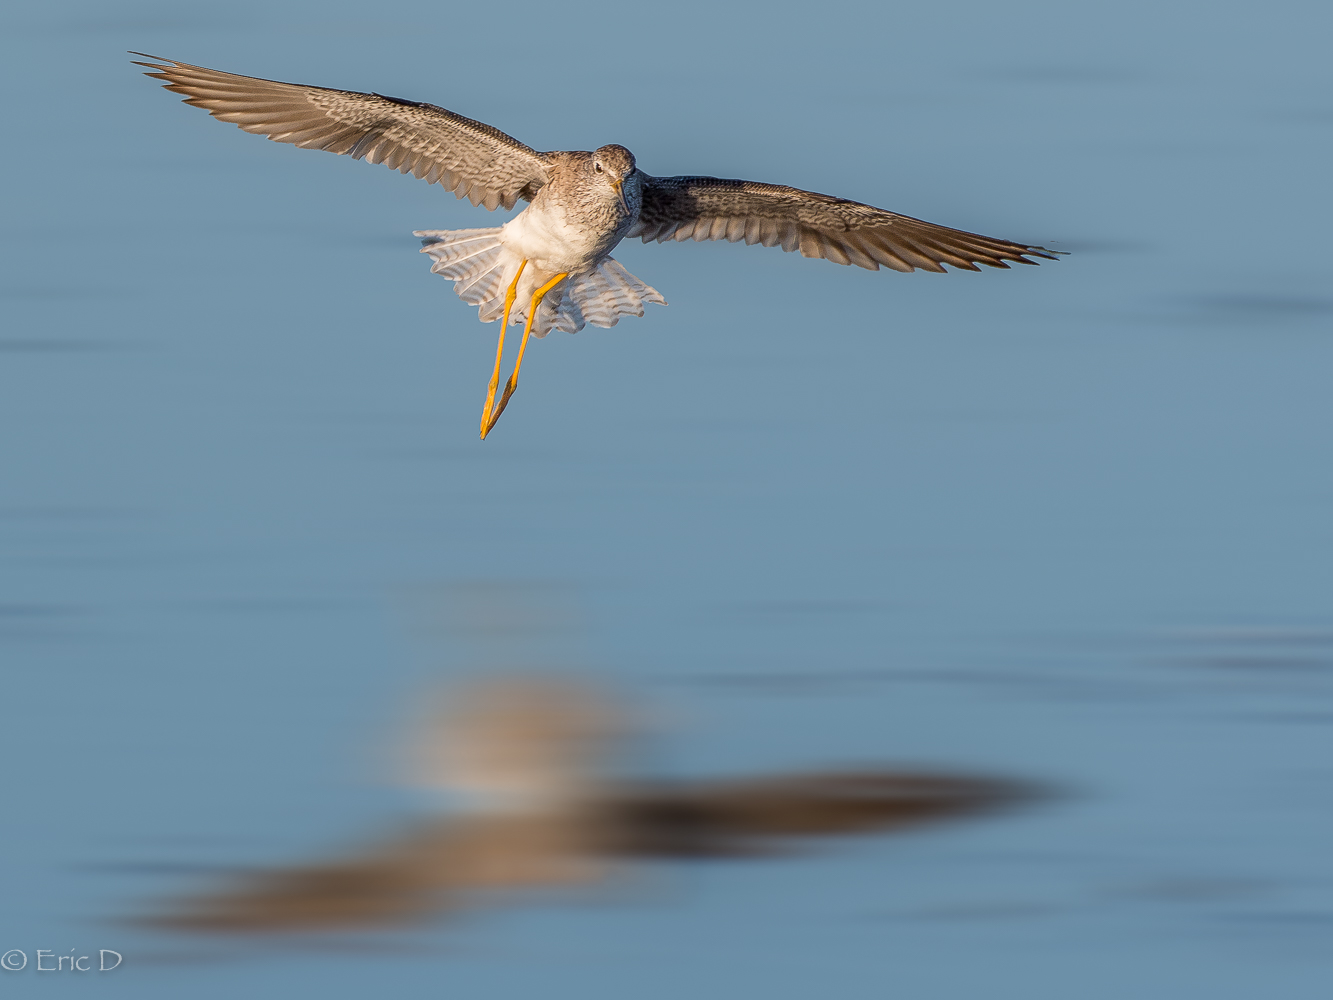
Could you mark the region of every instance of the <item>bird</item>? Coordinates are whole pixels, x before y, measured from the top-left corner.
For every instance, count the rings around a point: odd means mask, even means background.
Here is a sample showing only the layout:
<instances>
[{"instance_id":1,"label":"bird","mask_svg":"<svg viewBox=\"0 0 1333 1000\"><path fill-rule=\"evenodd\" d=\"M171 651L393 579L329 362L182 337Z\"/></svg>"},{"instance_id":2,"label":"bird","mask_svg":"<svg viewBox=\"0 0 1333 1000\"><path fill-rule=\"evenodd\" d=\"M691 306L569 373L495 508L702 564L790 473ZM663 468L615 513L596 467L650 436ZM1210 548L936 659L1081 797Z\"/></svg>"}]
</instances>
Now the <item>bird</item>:
<instances>
[{"instance_id":1,"label":"bird","mask_svg":"<svg viewBox=\"0 0 1333 1000\"><path fill-rule=\"evenodd\" d=\"M650 242L723 240L761 245L872 270L945 272L945 265L967 270L1057 259L1058 251L953 229L853 201L782 185L707 176L654 177L639 169L632 151L612 143L591 151L537 151L500 130L432 104L381 95L280 82L229 73L132 51L150 62L133 61L191 105L207 110L213 117L277 141L379 163L438 185L489 210L530 204L500 228L416 231L433 263L431 271L453 281L458 297L478 308L481 322L501 321L496 357L483 411L479 436L487 438L515 391L530 336L543 337L553 328L573 334L588 324L613 327L623 315L643 316L645 304L667 304L661 293L627 271L610 253L625 238ZM514 369L496 402L508 325L524 324Z\"/></svg>"},{"instance_id":2,"label":"bird","mask_svg":"<svg viewBox=\"0 0 1333 1000\"><path fill-rule=\"evenodd\" d=\"M1040 797L1041 790L1029 783L984 776L867 767L707 780L633 777L617 766L633 727L630 717L598 690L562 677L517 675L476 680L453 695L418 734L414 782L453 794L454 813L418 822L392 837L338 857L240 874L228 886L176 900L140 922L175 931L258 934L371 930L415 923L522 890L570 888L603 882L633 862L765 858L813 838L905 829L994 811Z\"/></svg>"}]
</instances>

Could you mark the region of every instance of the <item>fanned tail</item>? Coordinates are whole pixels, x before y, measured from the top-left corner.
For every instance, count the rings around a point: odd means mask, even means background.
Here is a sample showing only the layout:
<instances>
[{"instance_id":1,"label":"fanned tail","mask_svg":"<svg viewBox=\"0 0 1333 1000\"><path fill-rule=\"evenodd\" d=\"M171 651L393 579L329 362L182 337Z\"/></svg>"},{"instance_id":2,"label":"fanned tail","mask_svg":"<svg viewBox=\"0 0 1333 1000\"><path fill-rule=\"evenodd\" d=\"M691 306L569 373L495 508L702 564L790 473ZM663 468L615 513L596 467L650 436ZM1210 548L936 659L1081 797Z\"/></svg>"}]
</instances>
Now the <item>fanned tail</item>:
<instances>
[{"instance_id":1,"label":"fanned tail","mask_svg":"<svg viewBox=\"0 0 1333 1000\"><path fill-rule=\"evenodd\" d=\"M500 317L507 280L512 280L513 267L499 239L500 227L493 228L450 231L418 231L414 233L426 243L422 251L434 259L431 271L455 282L455 291L466 303L480 306L480 317L483 322L489 322ZM498 301L501 308L491 308Z\"/></svg>"},{"instance_id":2,"label":"fanned tail","mask_svg":"<svg viewBox=\"0 0 1333 1000\"><path fill-rule=\"evenodd\" d=\"M630 273L615 258L607 257L593 270L570 278L563 287L564 293L558 303L553 304L550 326L568 333L578 332L587 323L600 327L614 327L622 316L630 315L643 317L646 303L666 305L666 300L659 292ZM546 311L544 302L539 317Z\"/></svg>"},{"instance_id":3,"label":"fanned tail","mask_svg":"<svg viewBox=\"0 0 1333 1000\"><path fill-rule=\"evenodd\" d=\"M590 271L571 277L547 295L539 307L532 334L542 338L552 328L575 334L588 323L601 327L614 327L623 315L643 316L645 303L667 305L661 293L636 277L609 256ZM415 231L426 245L421 250L433 259L432 272L455 282L455 292L467 303L479 306L479 320L490 323L502 317L504 295L521 262L499 242L500 228L451 231ZM525 323L528 303L521 295L511 310L510 325Z\"/></svg>"}]
</instances>

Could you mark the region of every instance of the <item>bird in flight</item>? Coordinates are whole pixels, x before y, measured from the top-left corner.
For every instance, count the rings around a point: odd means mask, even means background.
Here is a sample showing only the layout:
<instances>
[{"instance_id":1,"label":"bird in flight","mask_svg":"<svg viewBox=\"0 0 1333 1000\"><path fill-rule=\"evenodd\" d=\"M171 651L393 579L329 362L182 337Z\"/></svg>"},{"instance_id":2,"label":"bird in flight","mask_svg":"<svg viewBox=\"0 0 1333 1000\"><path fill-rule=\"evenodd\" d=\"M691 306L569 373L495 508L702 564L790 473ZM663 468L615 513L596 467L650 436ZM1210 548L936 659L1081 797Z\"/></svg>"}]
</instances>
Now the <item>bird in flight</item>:
<instances>
[{"instance_id":1,"label":"bird in flight","mask_svg":"<svg viewBox=\"0 0 1333 1000\"><path fill-rule=\"evenodd\" d=\"M780 185L705 176L654 177L638 169L632 152L614 143L592 151L539 152L495 128L428 103L242 76L133 52L147 59L148 74L218 119L277 141L380 163L439 185L491 210L531 204L502 227L448 231L419 231L434 272L454 281L456 294L478 308L481 322L501 321L494 371L489 383L479 432L485 440L515 391L529 336L543 337L552 329L575 333L587 324L610 328L624 315L643 316L645 303L666 304L662 294L630 273L609 254L623 239L744 241L871 269L946 271L944 265L976 271L978 264L1007 269L1009 262L1036 264L1030 257L1056 260L1057 251L952 229L852 201ZM514 370L496 402L507 326L524 324Z\"/></svg>"}]
</instances>

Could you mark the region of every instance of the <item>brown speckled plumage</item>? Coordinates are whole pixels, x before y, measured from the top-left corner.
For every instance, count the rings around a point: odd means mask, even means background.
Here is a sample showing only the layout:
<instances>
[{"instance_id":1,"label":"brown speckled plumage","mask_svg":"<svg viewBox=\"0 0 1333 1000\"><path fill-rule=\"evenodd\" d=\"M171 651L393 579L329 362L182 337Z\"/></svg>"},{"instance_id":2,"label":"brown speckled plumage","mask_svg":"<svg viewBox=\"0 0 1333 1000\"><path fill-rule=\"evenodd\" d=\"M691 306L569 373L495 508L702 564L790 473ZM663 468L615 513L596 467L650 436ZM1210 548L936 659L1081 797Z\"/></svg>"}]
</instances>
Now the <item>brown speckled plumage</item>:
<instances>
[{"instance_id":1,"label":"brown speckled plumage","mask_svg":"<svg viewBox=\"0 0 1333 1000\"><path fill-rule=\"evenodd\" d=\"M277 141L379 163L437 184L491 210L526 200L530 205L500 228L459 230L419 230L434 272L454 282L456 294L478 308L481 321L501 320L495 371L488 389L481 434L484 440L514 391L529 335L541 338L553 328L575 333L588 323L608 328L627 315L643 316L645 303L667 304L662 294L627 271L609 255L625 237L638 237L645 242L723 240L763 245L869 269L946 271L946 265L969 270L1057 259L1054 251L941 226L860 203L785 186L701 176L654 177L639 169L630 150L612 143L593 151L537 151L495 128L430 104L379 95L275 82L147 56L148 74L218 119ZM522 323L525 329L513 375L495 404L506 325Z\"/></svg>"},{"instance_id":2,"label":"brown speckled plumage","mask_svg":"<svg viewBox=\"0 0 1333 1000\"><path fill-rule=\"evenodd\" d=\"M549 182L555 184L540 201L583 204L579 196L589 153L538 152L495 128L432 105L378 95L291 84L235 75L179 62L158 60L149 74L216 117L278 141L379 162L443 186L488 208L512 208L519 199L534 201ZM724 240L764 245L870 269L945 271L944 265L977 271L977 263L1004 269L1008 262L1037 263L1028 257L1056 258L1043 248L952 229L852 201L780 185L702 176L654 177L635 169L633 154L622 146L607 146L598 151L624 175L638 178L643 205L633 226L621 226L621 219L587 219L592 225L611 225L645 241Z\"/></svg>"},{"instance_id":3,"label":"brown speckled plumage","mask_svg":"<svg viewBox=\"0 0 1333 1000\"><path fill-rule=\"evenodd\" d=\"M155 70L145 75L166 81L166 89L186 95L185 103L202 108L217 118L276 141L363 158L439 184L487 208L512 208L519 198L530 201L547 180L546 157L495 128L432 105L379 95L284 83L232 74L146 55L156 63L135 63Z\"/></svg>"},{"instance_id":4,"label":"brown speckled plumage","mask_svg":"<svg viewBox=\"0 0 1333 1000\"><path fill-rule=\"evenodd\" d=\"M918 268L943 273L943 263L975 271L977 263L1006 269L1006 261L1035 264L1024 255L1055 259L1051 253L1041 248L955 230L852 201L785 186L709 177L646 178L638 227L630 233L647 241L718 240L782 247L786 251L800 250L804 257L817 257L878 271L880 264L905 273Z\"/></svg>"}]
</instances>

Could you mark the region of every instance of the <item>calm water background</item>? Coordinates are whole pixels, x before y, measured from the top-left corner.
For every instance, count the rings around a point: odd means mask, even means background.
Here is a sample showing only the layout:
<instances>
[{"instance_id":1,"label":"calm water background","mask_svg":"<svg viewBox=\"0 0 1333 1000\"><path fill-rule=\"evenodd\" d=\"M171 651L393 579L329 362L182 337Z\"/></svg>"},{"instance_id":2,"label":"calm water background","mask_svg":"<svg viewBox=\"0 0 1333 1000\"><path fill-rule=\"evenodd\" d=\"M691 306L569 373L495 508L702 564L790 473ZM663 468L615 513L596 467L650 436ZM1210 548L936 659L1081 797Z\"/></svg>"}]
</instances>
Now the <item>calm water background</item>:
<instances>
[{"instance_id":1,"label":"calm water background","mask_svg":"<svg viewBox=\"0 0 1333 1000\"><path fill-rule=\"evenodd\" d=\"M448 995L882 997L1325 997L1333 967L1333 306L1327 257L1333 93L1328 4L1179 3L722 6L292 3L52 3L8 10L0 33L6 128L0 402L0 637L4 809L0 835L0 949L121 950L126 966L101 978L0 972L8 992L143 997ZM342 949L209 949L112 922L212 866L280 863L372 835L419 805L381 782L383 746L414 696L439 677L498 667L581 668L654 708L665 722L661 766L710 775L860 761L917 763L1045 780L1070 793L1048 806L994 820L824 848L800 859L673 870L644 896L554 900ZM131 48L242 73L429 100L503 128L539 149L627 144L648 172L751 177L835 193L952 226L1074 251L1058 264L979 274L876 274L732 244L624 245L616 256L672 302L641 320L535 343L512 407L486 444L475 433L495 336L417 256L411 229L485 226L497 217L389 170L265 142L182 106L128 64Z\"/></svg>"}]
</instances>

